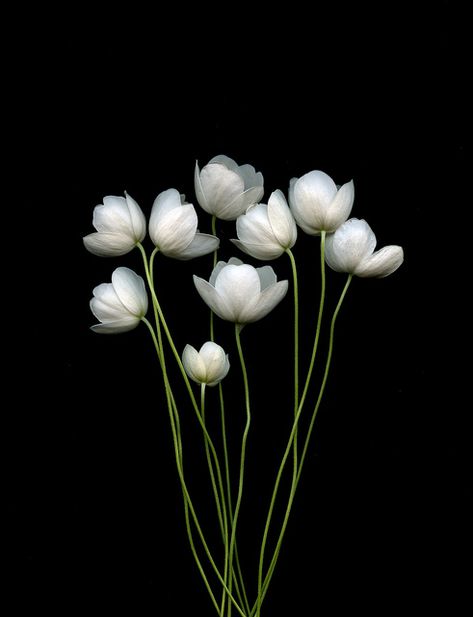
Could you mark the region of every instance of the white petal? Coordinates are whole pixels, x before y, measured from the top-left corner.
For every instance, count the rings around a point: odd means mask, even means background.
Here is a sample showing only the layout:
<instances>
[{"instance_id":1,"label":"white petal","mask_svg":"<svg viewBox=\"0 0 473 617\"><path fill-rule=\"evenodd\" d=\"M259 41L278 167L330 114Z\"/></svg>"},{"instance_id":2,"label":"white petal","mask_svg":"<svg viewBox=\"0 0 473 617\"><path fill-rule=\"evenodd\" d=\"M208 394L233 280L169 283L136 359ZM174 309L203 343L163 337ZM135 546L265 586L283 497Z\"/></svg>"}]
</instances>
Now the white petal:
<instances>
[{"instance_id":1,"label":"white petal","mask_svg":"<svg viewBox=\"0 0 473 617\"><path fill-rule=\"evenodd\" d=\"M226 206L244 192L244 183L241 177L235 172L227 169L224 165L216 163L205 165L200 174L200 180L202 191L205 196L205 201L207 205L207 211L220 217L222 211Z\"/></svg>"},{"instance_id":2,"label":"white petal","mask_svg":"<svg viewBox=\"0 0 473 617\"><path fill-rule=\"evenodd\" d=\"M231 309L235 322L244 323L240 318L248 304L253 299L259 295L260 291L260 280L256 269L252 266L247 264L235 265L230 264L223 268L217 277L215 284L215 288L219 295Z\"/></svg>"},{"instance_id":3,"label":"white petal","mask_svg":"<svg viewBox=\"0 0 473 617\"><path fill-rule=\"evenodd\" d=\"M225 299L221 297L213 286L203 279L194 275L193 278L195 286L200 296L213 312L217 314L221 318L228 321L234 321L233 317L234 317L232 308L227 303Z\"/></svg>"},{"instance_id":4,"label":"white petal","mask_svg":"<svg viewBox=\"0 0 473 617\"><path fill-rule=\"evenodd\" d=\"M270 266L263 266L256 269L257 273L259 277L260 281L261 290L263 290L270 286L275 284L277 281L277 277L272 267Z\"/></svg>"},{"instance_id":5,"label":"white petal","mask_svg":"<svg viewBox=\"0 0 473 617\"><path fill-rule=\"evenodd\" d=\"M279 244L285 248L290 248L294 245L297 238L297 229L295 221L284 195L281 190L276 190L271 195L268 201L267 213L272 230Z\"/></svg>"},{"instance_id":6,"label":"white petal","mask_svg":"<svg viewBox=\"0 0 473 617\"><path fill-rule=\"evenodd\" d=\"M91 329L96 332L108 334L116 334L132 330L138 326L140 322L139 318L129 316L115 321L111 321L99 324L95 324L91 326Z\"/></svg>"},{"instance_id":7,"label":"white petal","mask_svg":"<svg viewBox=\"0 0 473 617\"><path fill-rule=\"evenodd\" d=\"M211 213L211 211L207 201L205 193L202 186L200 175L200 169L197 161L196 161L194 173L194 188L196 196L197 201L199 204L206 212Z\"/></svg>"},{"instance_id":8,"label":"white petal","mask_svg":"<svg viewBox=\"0 0 473 617\"><path fill-rule=\"evenodd\" d=\"M391 274L400 267L404 260L404 255L402 247L394 245L390 245L382 248L370 256L363 260L355 270L354 274L360 277L375 277L382 278Z\"/></svg>"},{"instance_id":9,"label":"white petal","mask_svg":"<svg viewBox=\"0 0 473 617\"><path fill-rule=\"evenodd\" d=\"M244 186L245 190L254 187L258 187L262 197L264 190L263 185L264 181L263 176L260 171L257 173L254 167L248 164L243 165L239 166L238 171L244 182Z\"/></svg>"},{"instance_id":10,"label":"white petal","mask_svg":"<svg viewBox=\"0 0 473 617\"><path fill-rule=\"evenodd\" d=\"M182 204L181 195L177 189L172 188L159 193L154 202L151 211L149 225L150 231L150 235L152 235L154 229L159 226L163 218L170 212L175 209L180 208Z\"/></svg>"},{"instance_id":11,"label":"white petal","mask_svg":"<svg viewBox=\"0 0 473 617\"><path fill-rule=\"evenodd\" d=\"M275 237L268 216L268 206L264 204L257 204L248 208L245 214L238 216L236 224L237 234L240 241L257 244L264 244L266 243L275 244Z\"/></svg>"},{"instance_id":12,"label":"white petal","mask_svg":"<svg viewBox=\"0 0 473 617\"><path fill-rule=\"evenodd\" d=\"M126 201L130 215L131 223L133 230L135 239L140 242L143 240L146 234L146 219L144 214L139 206L135 200L129 195L125 191Z\"/></svg>"},{"instance_id":13,"label":"white petal","mask_svg":"<svg viewBox=\"0 0 473 617\"><path fill-rule=\"evenodd\" d=\"M241 250L247 254L255 258L263 261L276 259L286 250L278 244L257 244L246 242L242 242L236 239L229 240Z\"/></svg>"},{"instance_id":14,"label":"white petal","mask_svg":"<svg viewBox=\"0 0 473 617\"><path fill-rule=\"evenodd\" d=\"M130 313L140 318L146 314L148 306L148 300L144 280L131 269L124 267L118 267L112 274L112 283L117 296Z\"/></svg>"},{"instance_id":15,"label":"white petal","mask_svg":"<svg viewBox=\"0 0 473 617\"><path fill-rule=\"evenodd\" d=\"M195 235L197 227L197 215L193 205L190 204L174 208L166 213L158 219L158 224L150 228L150 235L154 243L164 255L174 256L189 246Z\"/></svg>"},{"instance_id":16,"label":"white petal","mask_svg":"<svg viewBox=\"0 0 473 617\"><path fill-rule=\"evenodd\" d=\"M218 217L223 220L235 220L239 216L245 213L248 207L258 202L262 198L264 190L262 187L252 187L236 196L223 207L219 209Z\"/></svg>"},{"instance_id":17,"label":"white petal","mask_svg":"<svg viewBox=\"0 0 473 617\"><path fill-rule=\"evenodd\" d=\"M98 286L94 289L94 297L91 299L89 304L91 311L99 321L113 321L121 319L124 317L129 317L129 313L128 311L118 297L114 289L112 284L105 284L105 283Z\"/></svg>"},{"instance_id":18,"label":"white petal","mask_svg":"<svg viewBox=\"0 0 473 617\"><path fill-rule=\"evenodd\" d=\"M212 252L218 249L220 241L217 237L209 234L196 233L190 244L185 248L172 254L167 251L166 255L180 260L189 260Z\"/></svg>"},{"instance_id":19,"label":"white petal","mask_svg":"<svg viewBox=\"0 0 473 617\"><path fill-rule=\"evenodd\" d=\"M326 215L325 226L325 231L335 231L342 223L346 221L352 209L354 200L354 184L352 179L351 181L341 186L329 207Z\"/></svg>"},{"instance_id":20,"label":"white petal","mask_svg":"<svg viewBox=\"0 0 473 617\"><path fill-rule=\"evenodd\" d=\"M187 374L195 381L198 383L206 382L206 367L204 362L200 355L195 348L190 345L186 345L182 357L182 361Z\"/></svg>"},{"instance_id":21,"label":"white petal","mask_svg":"<svg viewBox=\"0 0 473 617\"><path fill-rule=\"evenodd\" d=\"M111 256L121 256L126 254L132 250L135 246L135 242L127 235L115 233L94 232L84 237L83 240L85 246L88 251L98 256L108 257Z\"/></svg>"},{"instance_id":22,"label":"white petal","mask_svg":"<svg viewBox=\"0 0 473 617\"><path fill-rule=\"evenodd\" d=\"M324 229L326 213L337 192L337 188L333 180L328 175L321 171L314 170L301 177L294 183L292 197L292 202L291 206L296 220L304 230L304 227L313 230L309 233L313 233L319 230Z\"/></svg>"},{"instance_id":23,"label":"white petal","mask_svg":"<svg viewBox=\"0 0 473 617\"><path fill-rule=\"evenodd\" d=\"M238 172L239 168L238 164L231 158L225 155L217 155L210 160L209 163L210 164L216 163L224 165L228 169L232 171Z\"/></svg>"},{"instance_id":24,"label":"white petal","mask_svg":"<svg viewBox=\"0 0 473 617\"><path fill-rule=\"evenodd\" d=\"M248 323L256 321L264 317L283 299L287 292L288 288L288 281L284 280L279 282L264 289L257 299L257 302L247 310L243 312L241 323Z\"/></svg>"},{"instance_id":25,"label":"white petal","mask_svg":"<svg viewBox=\"0 0 473 617\"><path fill-rule=\"evenodd\" d=\"M205 365L206 375L206 382L214 382L221 379L222 373L225 367L225 362L226 356L223 348L219 345L211 341L207 341L200 349L199 354Z\"/></svg>"},{"instance_id":26,"label":"white petal","mask_svg":"<svg viewBox=\"0 0 473 617\"><path fill-rule=\"evenodd\" d=\"M112 196L108 196L103 199L104 205L99 205L94 208L93 215L93 225L97 231L105 233L113 233L127 235L130 239L134 239L134 233L129 209L125 198Z\"/></svg>"},{"instance_id":27,"label":"white petal","mask_svg":"<svg viewBox=\"0 0 473 617\"><path fill-rule=\"evenodd\" d=\"M363 220L352 218L341 225L334 234L327 236L325 248L325 256L327 264L336 271L353 273L361 262L372 254L376 245L376 239L375 235L368 224Z\"/></svg>"}]
</instances>

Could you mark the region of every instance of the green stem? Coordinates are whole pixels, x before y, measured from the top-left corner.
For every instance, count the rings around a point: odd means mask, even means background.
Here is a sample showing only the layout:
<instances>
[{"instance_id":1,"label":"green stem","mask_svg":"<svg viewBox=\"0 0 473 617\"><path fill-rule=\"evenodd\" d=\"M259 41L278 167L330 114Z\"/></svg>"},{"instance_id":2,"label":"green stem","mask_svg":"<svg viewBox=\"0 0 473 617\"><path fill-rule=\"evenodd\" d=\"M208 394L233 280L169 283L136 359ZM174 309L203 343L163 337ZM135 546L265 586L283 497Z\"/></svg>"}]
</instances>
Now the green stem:
<instances>
[{"instance_id":1,"label":"green stem","mask_svg":"<svg viewBox=\"0 0 473 617\"><path fill-rule=\"evenodd\" d=\"M293 278L294 306L294 418L297 414L299 403L299 320L298 279L296 263L293 253L290 249L286 249L286 252L289 257L291 263ZM298 457L298 433L296 428L293 444L293 478L297 477Z\"/></svg>"},{"instance_id":2,"label":"green stem","mask_svg":"<svg viewBox=\"0 0 473 617\"><path fill-rule=\"evenodd\" d=\"M225 475L227 498L227 503L231 526L233 523L233 514L231 490L230 468L226 432L225 409L223 394L223 385L219 382L219 392L221 415L222 437L222 441L224 457ZM235 540L235 555L236 573L233 572L236 593L242 605L243 603L249 615L250 609L249 602L247 596L241 567L239 558L238 545Z\"/></svg>"},{"instance_id":3,"label":"green stem","mask_svg":"<svg viewBox=\"0 0 473 617\"><path fill-rule=\"evenodd\" d=\"M246 416L246 422L242 438L240 462L239 480L237 497L232 524L229 557L230 569L233 570L233 556L235 548L237 524L242 500L244 480L244 473L246 453L246 446L251 420L251 413L249 391L248 378L247 371L241 344L240 334L242 326L239 324L235 324L235 336L241 367L244 385ZM229 603L228 617L231 617L231 606Z\"/></svg>"},{"instance_id":4,"label":"green stem","mask_svg":"<svg viewBox=\"0 0 473 617\"><path fill-rule=\"evenodd\" d=\"M226 514L223 517L222 510L226 505L221 506L220 499L225 500L224 490L222 484L220 487L220 496L215 477L209 445L205 438L205 450L208 467L218 516L221 533L224 545L224 581L228 585L228 520ZM206 383L201 383L201 414L202 420L205 426L205 399ZM225 609L226 599L226 593L224 588L222 595L221 605L219 614L223 617Z\"/></svg>"},{"instance_id":5,"label":"green stem","mask_svg":"<svg viewBox=\"0 0 473 617\"><path fill-rule=\"evenodd\" d=\"M333 314L330 327L329 345L324 374L319 393L310 423L300 461L298 473L295 484L292 488L281 530L274 553L263 584L261 603L265 596L272 576L274 571L291 510L295 495L302 471L315 421L322 399L326 385L332 358L334 339L335 324L344 299L352 279L352 275L349 275ZM286 459L289 452L291 436L285 453ZM299 417L302 410L303 402L301 399L298 415ZM283 464L281 464L280 473L282 473ZM251 612L252 616L257 604Z\"/></svg>"},{"instance_id":6,"label":"green stem","mask_svg":"<svg viewBox=\"0 0 473 617\"><path fill-rule=\"evenodd\" d=\"M212 310L210 310L210 340L214 342L214 314ZM214 214L212 217L211 227L212 231L212 235L216 236L216 219L218 218ZM214 269L217 263L217 259L218 249L215 249L213 253L213 267Z\"/></svg>"}]
</instances>

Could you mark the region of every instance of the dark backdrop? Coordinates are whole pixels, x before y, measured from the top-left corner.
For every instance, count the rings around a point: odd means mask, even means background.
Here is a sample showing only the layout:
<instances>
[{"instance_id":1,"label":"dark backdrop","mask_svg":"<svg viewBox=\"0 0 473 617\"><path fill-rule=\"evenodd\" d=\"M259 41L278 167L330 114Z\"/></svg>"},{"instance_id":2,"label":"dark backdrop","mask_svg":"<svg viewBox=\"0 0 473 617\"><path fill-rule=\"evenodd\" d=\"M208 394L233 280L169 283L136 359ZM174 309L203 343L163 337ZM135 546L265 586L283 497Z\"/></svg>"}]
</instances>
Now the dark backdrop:
<instances>
[{"instance_id":1,"label":"dark backdrop","mask_svg":"<svg viewBox=\"0 0 473 617\"><path fill-rule=\"evenodd\" d=\"M107 195L132 194L147 215L158 192L174 186L193 200L193 166L223 153L264 173L266 198L278 187L286 193L290 178L320 168L340 183L354 179L356 194L353 216L369 220L381 245L402 244L406 261L396 274L383 280L355 280L339 318L333 367L283 549L263 615L327 614L348 608L379 615L389 610L453 602L464 595L467 573L460 564L472 546L467 520L471 515L470 434L467 407L457 399L459 376L448 341L460 328L449 312L458 294L451 283L448 227L465 156L462 92L455 10L447 1L417 12L393 5L377 11L293 7L258 18L250 6L215 7L203 13L133 15L115 10L99 21L94 13L61 15L58 26L37 27L30 14L27 29L19 27L17 47L25 52L11 57L12 109L7 118L11 135L13 214L18 231L12 262L15 320L17 324L8 358L5 416L6 556L14 615L39 608L61 615L92 610L138 614L211 614L212 610L188 549L160 375L146 328L113 337L94 335L88 303L94 285L108 281L117 265L141 269L138 252L117 259L102 259L86 253L81 238L92 231L92 209ZM268 493L287 430L291 396L284 384L291 372L290 296L267 318L242 330L254 399L254 422L249 444L247 487L240 523L242 558L253 575ZM158 258L159 289L179 350L188 342L199 347L205 339L207 312L192 286L191 274L209 277L211 259L206 257L184 264ZM318 300L318 239L300 234L294 251L300 268L303 358L308 356ZM184 402L186 458L204 524L215 522L203 472L201 438ZM239 375L231 325L221 322L217 330L231 357L230 383L238 385ZM229 402L231 441L236 452L242 424L241 401ZM239 253L228 241L235 235L232 223L219 224L223 259ZM333 305L345 279L328 271L328 310ZM284 256L272 264L281 279L291 275ZM198 208L201 231L209 231L209 218Z\"/></svg>"}]
</instances>

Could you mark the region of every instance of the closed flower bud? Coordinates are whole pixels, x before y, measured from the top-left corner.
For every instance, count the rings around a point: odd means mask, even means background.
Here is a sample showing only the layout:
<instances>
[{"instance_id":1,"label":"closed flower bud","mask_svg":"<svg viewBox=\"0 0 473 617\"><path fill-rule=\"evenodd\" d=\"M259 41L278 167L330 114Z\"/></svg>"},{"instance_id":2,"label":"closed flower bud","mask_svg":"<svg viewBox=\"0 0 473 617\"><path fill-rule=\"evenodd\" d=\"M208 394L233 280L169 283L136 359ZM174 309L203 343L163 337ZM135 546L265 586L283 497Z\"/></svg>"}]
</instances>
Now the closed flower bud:
<instances>
[{"instance_id":1,"label":"closed flower bud","mask_svg":"<svg viewBox=\"0 0 473 617\"><path fill-rule=\"evenodd\" d=\"M194 282L198 292L207 305L222 319L239 324L244 324L257 321L265 316L283 299L287 292L288 280L278 282L273 269L269 266L257 268L247 264L236 258L231 258L228 263L222 261L218 262L211 275L209 282L194 275Z\"/></svg>"},{"instance_id":2,"label":"closed flower bud","mask_svg":"<svg viewBox=\"0 0 473 617\"><path fill-rule=\"evenodd\" d=\"M325 249L325 258L328 265L335 271L344 272L360 277L386 277L395 271L403 262L404 256L402 247L394 245L386 246L375 252L376 242L376 237L366 221L352 218L339 227L334 234L327 237Z\"/></svg>"},{"instance_id":3,"label":"closed flower bud","mask_svg":"<svg viewBox=\"0 0 473 617\"><path fill-rule=\"evenodd\" d=\"M239 216L236 224L238 240L231 240L241 250L254 257L261 260L271 260L276 258L294 245L297 238L297 229L295 221L282 191L276 190L271 195L267 204L257 204L249 207L245 214Z\"/></svg>"},{"instance_id":4,"label":"closed flower bud","mask_svg":"<svg viewBox=\"0 0 473 617\"><path fill-rule=\"evenodd\" d=\"M264 193L262 173L256 172L254 167L247 164L239 166L233 159L223 155L215 156L201 171L196 161L194 180L195 191L198 202L203 209L210 214L224 220L234 220L240 215L244 213L249 206L260 201Z\"/></svg>"},{"instance_id":5,"label":"closed flower bud","mask_svg":"<svg viewBox=\"0 0 473 617\"><path fill-rule=\"evenodd\" d=\"M220 382L228 373L230 366L228 358L222 347L213 342L209 341L203 344L199 352L190 345L186 345L183 353L182 360L186 372L191 379L200 384L205 384L209 386L214 386Z\"/></svg>"},{"instance_id":6,"label":"closed flower bud","mask_svg":"<svg viewBox=\"0 0 473 617\"><path fill-rule=\"evenodd\" d=\"M148 299L143 279L133 271L125 267L119 267L112 273L112 282L101 284L94 288L93 297L90 302L90 307L93 314L101 323L91 326L92 331L104 333L119 333L134 329L147 312L148 304Z\"/></svg>"},{"instance_id":7,"label":"closed flower bud","mask_svg":"<svg viewBox=\"0 0 473 617\"><path fill-rule=\"evenodd\" d=\"M93 225L97 231L88 235L83 238L84 246L92 253L99 256L121 256L131 251L137 244L143 240L146 234L146 220L142 211L134 199L125 193L125 197L113 196L104 197L103 204L95 207L93 214Z\"/></svg>"},{"instance_id":8,"label":"closed flower bud","mask_svg":"<svg viewBox=\"0 0 473 617\"><path fill-rule=\"evenodd\" d=\"M338 188L332 179L324 172L316 170L308 173L298 179L294 178L290 181L289 194L289 201L291 209L298 225L307 233L311 235L320 235L321 231L334 232L349 216L353 205L354 197L354 185L352 180Z\"/></svg>"},{"instance_id":9,"label":"closed flower bud","mask_svg":"<svg viewBox=\"0 0 473 617\"><path fill-rule=\"evenodd\" d=\"M184 196L181 196L177 190L172 188L159 194L153 204L149 224L149 235L160 252L166 256L181 260L188 260L212 252L219 247L219 239L212 235L198 233L197 228L198 221L196 212L193 205L184 201Z\"/></svg>"}]
</instances>

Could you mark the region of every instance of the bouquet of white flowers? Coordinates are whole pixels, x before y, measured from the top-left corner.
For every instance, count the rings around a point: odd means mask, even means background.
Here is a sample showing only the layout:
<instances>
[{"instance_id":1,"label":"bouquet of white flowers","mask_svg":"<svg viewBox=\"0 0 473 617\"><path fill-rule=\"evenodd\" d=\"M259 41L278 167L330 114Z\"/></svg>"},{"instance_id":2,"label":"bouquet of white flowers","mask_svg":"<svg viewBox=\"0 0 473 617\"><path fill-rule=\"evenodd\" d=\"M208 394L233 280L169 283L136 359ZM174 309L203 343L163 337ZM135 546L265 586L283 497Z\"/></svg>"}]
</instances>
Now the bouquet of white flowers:
<instances>
[{"instance_id":1,"label":"bouquet of white flowers","mask_svg":"<svg viewBox=\"0 0 473 617\"><path fill-rule=\"evenodd\" d=\"M211 234L199 233L197 210L174 188L161 192L152 206L148 224L141 208L131 196L108 196L94 209L93 224L97 231L84 237L85 248L98 256L122 256L137 247L143 256L144 278L126 267L119 267L112 273L111 282L96 286L89 307L99 322L91 327L95 332L116 333L132 330L142 322L149 330L161 369L173 443L176 468L183 496L185 524L191 550L212 604L219 616L261 617L263 604L275 569L331 365L336 320L353 277L386 277L403 263L403 248L390 245L376 251L376 237L366 221L349 217L354 201L354 181L339 186L324 172L315 170L289 182L288 200L280 189L272 192L266 204L261 202L264 194L263 176L250 165L238 165L230 158L220 154L201 169L196 163L194 181L196 199L203 210L211 216ZM245 488L245 465L252 414L250 383L241 338L243 327L262 319L284 299L290 286L293 294L293 373L287 386L293 393L291 429L274 479L260 546L254 597L250 597L248 579L240 564L239 549L244 543L238 532L238 521ZM194 276L195 289L211 310L199 351L188 343L182 351L177 349L155 288L155 259L158 253L181 261L213 253L213 268L208 280ZM186 446L181 428L183 419L171 374L177 367L189 402L202 432L206 460L215 506L221 545L211 546L193 500L192 489L187 480L183 456ZM299 350L301 327L299 316L299 289L296 257L292 249L296 243L298 227L307 234L320 237L320 291L310 359L302 373ZM231 438L238 439L240 456L233 476L229 453L224 401L227 394L222 383L230 368L229 355L215 338L214 315L234 324L235 346L242 377L245 422L242 434ZM233 256L226 262L218 259L217 219L236 222L235 246L256 260L275 260L285 253L291 261L292 281L278 279L271 265L255 267ZM330 320L322 377L314 400L310 401L309 386L312 382L322 329L326 295L326 263L333 271L347 273L346 281ZM210 434L206 418L207 388L218 385L221 435ZM275 509L282 499L280 486L286 468L290 469L289 493L283 499L280 527L270 533ZM149 256L143 244L147 231L154 247ZM303 414L310 414L302 431L300 420ZM147 318L150 297L153 317ZM237 477L237 484L232 486L231 477Z\"/></svg>"}]
</instances>

